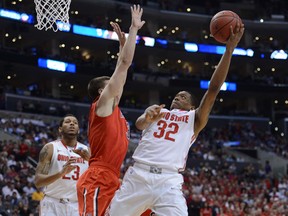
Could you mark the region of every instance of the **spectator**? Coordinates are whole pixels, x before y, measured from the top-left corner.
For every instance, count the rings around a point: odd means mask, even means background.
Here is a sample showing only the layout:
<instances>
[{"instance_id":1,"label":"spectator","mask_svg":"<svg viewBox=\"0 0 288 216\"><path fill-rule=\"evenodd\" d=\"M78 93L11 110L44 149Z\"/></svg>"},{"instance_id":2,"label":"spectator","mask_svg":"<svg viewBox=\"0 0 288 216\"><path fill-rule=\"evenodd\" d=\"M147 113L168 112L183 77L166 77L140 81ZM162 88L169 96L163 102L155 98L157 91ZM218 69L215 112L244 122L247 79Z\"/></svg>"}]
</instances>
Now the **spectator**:
<instances>
[{"instance_id":1,"label":"spectator","mask_svg":"<svg viewBox=\"0 0 288 216\"><path fill-rule=\"evenodd\" d=\"M268 175L272 172L272 169L269 161L267 160L265 163L265 174Z\"/></svg>"},{"instance_id":2,"label":"spectator","mask_svg":"<svg viewBox=\"0 0 288 216\"><path fill-rule=\"evenodd\" d=\"M19 211L19 215L24 216L31 216L32 212L29 208L29 205L24 205L21 201L18 206L20 207L18 207Z\"/></svg>"},{"instance_id":3,"label":"spectator","mask_svg":"<svg viewBox=\"0 0 288 216\"><path fill-rule=\"evenodd\" d=\"M25 160L26 160L27 156L29 152L29 146L24 142L26 141L22 140L19 146L19 157L18 159L22 161Z\"/></svg>"},{"instance_id":4,"label":"spectator","mask_svg":"<svg viewBox=\"0 0 288 216\"><path fill-rule=\"evenodd\" d=\"M15 156L11 154L8 158L7 165L8 167L15 166L16 166ZM14 149L14 144L12 148ZM11 141L10 143L12 144Z\"/></svg>"},{"instance_id":5,"label":"spectator","mask_svg":"<svg viewBox=\"0 0 288 216\"><path fill-rule=\"evenodd\" d=\"M30 183L29 181L27 185L23 187L23 190L28 197L31 197L32 195L36 190L33 186L31 182Z\"/></svg>"},{"instance_id":6,"label":"spectator","mask_svg":"<svg viewBox=\"0 0 288 216\"><path fill-rule=\"evenodd\" d=\"M212 216L212 210L210 206L209 207L208 202L204 202L204 206L200 209L200 216Z\"/></svg>"},{"instance_id":7,"label":"spectator","mask_svg":"<svg viewBox=\"0 0 288 216\"><path fill-rule=\"evenodd\" d=\"M19 197L18 199L17 194L15 191L12 193L11 202L12 207L14 207L18 206L19 202L19 201L21 197Z\"/></svg>"},{"instance_id":8,"label":"spectator","mask_svg":"<svg viewBox=\"0 0 288 216\"><path fill-rule=\"evenodd\" d=\"M7 185L5 185L2 189L2 193L5 198L8 196L10 196L11 197L15 191L17 198L21 199L20 198L20 195L18 191L15 188L15 184L9 181L8 180Z\"/></svg>"},{"instance_id":9,"label":"spectator","mask_svg":"<svg viewBox=\"0 0 288 216\"><path fill-rule=\"evenodd\" d=\"M31 173L33 172L28 172L27 178L26 178L29 183L33 183L35 178L35 176Z\"/></svg>"}]
</instances>

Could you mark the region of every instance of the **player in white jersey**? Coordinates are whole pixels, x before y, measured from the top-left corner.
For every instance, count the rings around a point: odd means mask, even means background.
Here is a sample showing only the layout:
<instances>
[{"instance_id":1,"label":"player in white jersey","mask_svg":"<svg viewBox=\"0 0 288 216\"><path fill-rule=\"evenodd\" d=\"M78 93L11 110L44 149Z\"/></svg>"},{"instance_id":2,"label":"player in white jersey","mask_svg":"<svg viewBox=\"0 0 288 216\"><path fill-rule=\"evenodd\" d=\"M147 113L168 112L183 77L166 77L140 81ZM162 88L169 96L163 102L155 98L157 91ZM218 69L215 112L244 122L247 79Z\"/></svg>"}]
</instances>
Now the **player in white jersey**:
<instances>
[{"instance_id":1,"label":"player in white jersey","mask_svg":"<svg viewBox=\"0 0 288 216\"><path fill-rule=\"evenodd\" d=\"M88 168L88 160L90 156L88 147L77 141L77 136L79 132L79 127L77 118L75 116L68 114L60 121L59 132L61 134L61 138L46 144L40 152L38 165L37 165L35 177L35 185L39 188L44 186L44 193L45 195L43 199L40 203L40 216L79 216L78 207L76 185L77 181L82 173Z\"/></svg>"},{"instance_id":2,"label":"player in white jersey","mask_svg":"<svg viewBox=\"0 0 288 216\"><path fill-rule=\"evenodd\" d=\"M123 179L122 185L113 198L110 207L110 216L137 216L149 208L153 210L157 216L188 216L186 201L182 192L183 176L179 172L184 170L189 149L201 131L207 123L210 112L221 87L227 76L233 52L244 32L244 25L238 23L234 34L231 26L231 35L226 44L226 50L212 76L209 87L202 99L199 107L195 109L195 104L192 95L186 91L181 91L176 95L171 104L170 110L164 108L164 105L155 105L148 107L142 115L136 120L136 126L139 130L143 130L140 142L133 155L135 162L133 166L128 169Z\"/></svg>"}]
</instances>

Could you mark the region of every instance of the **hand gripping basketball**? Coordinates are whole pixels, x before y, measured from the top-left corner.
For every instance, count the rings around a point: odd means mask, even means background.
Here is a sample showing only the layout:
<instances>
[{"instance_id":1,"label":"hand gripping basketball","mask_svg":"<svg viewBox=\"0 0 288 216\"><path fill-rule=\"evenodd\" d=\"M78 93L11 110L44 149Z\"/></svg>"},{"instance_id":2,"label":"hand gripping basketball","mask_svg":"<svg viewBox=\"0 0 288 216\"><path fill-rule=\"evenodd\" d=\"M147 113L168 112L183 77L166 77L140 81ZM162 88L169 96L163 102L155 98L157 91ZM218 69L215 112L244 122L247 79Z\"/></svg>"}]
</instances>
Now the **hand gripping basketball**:
<instances>
[{"instance_id":1,"label":"hand gripping basketball","mask_svg":"<svg viewBox=\"0 0 288 216\"><path fill-rule=\"evenodd\" d=\"M215 40L221 43L226 43L230 36L230 27L232 26L233 31L235 34L235 30L238 22L239 25L243 24L241 19L235 12L227 10L224 10L219 12L213 16L210 22L210 31L212 38L213 36Z\"/></svg>"}]
</instances>

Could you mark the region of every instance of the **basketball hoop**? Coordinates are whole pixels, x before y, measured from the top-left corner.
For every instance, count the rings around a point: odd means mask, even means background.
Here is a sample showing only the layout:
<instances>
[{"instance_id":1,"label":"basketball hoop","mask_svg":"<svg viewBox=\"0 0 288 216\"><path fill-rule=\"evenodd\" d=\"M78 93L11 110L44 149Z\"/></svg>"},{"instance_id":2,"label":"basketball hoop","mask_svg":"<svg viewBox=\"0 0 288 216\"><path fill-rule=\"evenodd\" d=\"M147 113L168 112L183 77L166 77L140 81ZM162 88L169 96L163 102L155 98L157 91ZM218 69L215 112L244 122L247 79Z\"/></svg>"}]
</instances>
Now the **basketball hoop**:
<instances>
[{"instance_id":1,"label":"basketball hoop","mask_svg":"<svg viewBox=\"0 0 288 216\"><path fill-rule=\"evenodd\" d=\"M34 0L36 13L37 13L37 23L35 27L40 30L45 29L46 32L49 29L53 29L54 32L57 32L59 28L59 24L69 25L69 12L71 0Z\"/></svg>"}]
</instances>

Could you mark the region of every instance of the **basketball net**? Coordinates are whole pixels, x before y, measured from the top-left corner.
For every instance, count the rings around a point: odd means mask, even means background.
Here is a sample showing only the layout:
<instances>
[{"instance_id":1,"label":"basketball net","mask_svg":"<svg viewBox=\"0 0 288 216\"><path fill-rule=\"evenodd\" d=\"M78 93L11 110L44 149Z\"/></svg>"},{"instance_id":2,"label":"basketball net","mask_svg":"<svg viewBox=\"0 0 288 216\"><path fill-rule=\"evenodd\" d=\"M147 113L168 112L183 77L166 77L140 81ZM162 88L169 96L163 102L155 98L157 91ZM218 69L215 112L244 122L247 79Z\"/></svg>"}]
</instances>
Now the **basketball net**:
<instances>
[{"instance_id":1,"label":"basketball net","mask_svg":"<svg viewBox=\"0 0 288 216\"><path fill-rule=\"evenodd\" d=\"M54 32L57 32L59 23L57 22L60 22L64 24L69 24L69 12L71 0L34 0L36 13L37 13L37 23L35 27L40 30L45 29L46 31L49 29L53 29Z\"/></svg>"}]
</instances>

